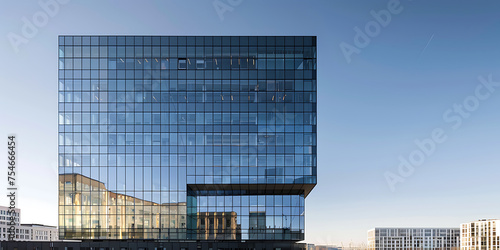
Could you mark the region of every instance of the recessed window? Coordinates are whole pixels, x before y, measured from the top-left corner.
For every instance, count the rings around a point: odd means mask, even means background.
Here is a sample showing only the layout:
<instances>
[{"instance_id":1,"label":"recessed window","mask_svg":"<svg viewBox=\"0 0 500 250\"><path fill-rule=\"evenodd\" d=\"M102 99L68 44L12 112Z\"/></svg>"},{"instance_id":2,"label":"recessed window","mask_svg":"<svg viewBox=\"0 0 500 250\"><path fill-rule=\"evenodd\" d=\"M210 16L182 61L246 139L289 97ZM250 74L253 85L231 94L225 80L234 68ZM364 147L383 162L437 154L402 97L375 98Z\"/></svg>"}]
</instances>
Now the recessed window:
<instances>
[{"instance_id":1,"label":"recessed window","mask_svg":"<svg viewBox=\"0 0 500 250\"><path fill-rule=\"evenodd\" d=\"M178 62L178 69L187 69L187 59L179 59Z\"/></svg>"},{"instance_id":2,"label":"recessed window","mask_svg":"<svg viewBox=\"0 0 500 250\"><path fill-rule=\"evenodd\" d=\"M199 69L204 69L205 67L205 63L203 59L197 59L196 62L196 68Z\"/></svg>"}]
</instances>

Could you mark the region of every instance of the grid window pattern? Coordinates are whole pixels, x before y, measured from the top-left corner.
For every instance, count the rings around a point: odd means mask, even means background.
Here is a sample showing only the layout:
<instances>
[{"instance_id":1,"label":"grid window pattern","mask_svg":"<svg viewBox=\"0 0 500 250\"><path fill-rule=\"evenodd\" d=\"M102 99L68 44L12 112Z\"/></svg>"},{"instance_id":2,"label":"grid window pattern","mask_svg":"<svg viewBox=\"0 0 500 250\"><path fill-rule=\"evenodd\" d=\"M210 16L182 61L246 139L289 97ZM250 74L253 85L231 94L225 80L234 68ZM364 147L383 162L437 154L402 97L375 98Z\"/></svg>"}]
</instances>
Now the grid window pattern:
<instances>
[{"instance_id":1,"label":"grid window pattern","mask_svg":"<svg viewBox=\"0 0 500 250\"><path fill-rule=\"evenodd\" d=\"M59 70L59 215L60 237L66 239L241 239L303 240L304 236L304 199L316 183L316 37L242 37L106 36L59 36L58 64Z\"/></svg>"},{"instance_id":2,"label":"grid window pattern","mask_svg":"<svg viewBox=\"0 0 500 250\"><path fill-rule=\"evenodd\" d=\"M396 250L418 249L447 250L458 250L460 247L460 228L376 228L368 231L368 249L373 250L391 249Z\"/></svg>"},{"instance_id":3,"label":"grid window pattern","mask_svg":"<svg viewBox=\"0 0 500 250\"><path fill-rule=\"evenodd\" d=\"M461 239L460 237L461 250L482 249L487 249L496 250L500 249L500 236L497 231L500 220L492 219L485 219L477 221L461 224Z\"/></svg>"}]
</instances>

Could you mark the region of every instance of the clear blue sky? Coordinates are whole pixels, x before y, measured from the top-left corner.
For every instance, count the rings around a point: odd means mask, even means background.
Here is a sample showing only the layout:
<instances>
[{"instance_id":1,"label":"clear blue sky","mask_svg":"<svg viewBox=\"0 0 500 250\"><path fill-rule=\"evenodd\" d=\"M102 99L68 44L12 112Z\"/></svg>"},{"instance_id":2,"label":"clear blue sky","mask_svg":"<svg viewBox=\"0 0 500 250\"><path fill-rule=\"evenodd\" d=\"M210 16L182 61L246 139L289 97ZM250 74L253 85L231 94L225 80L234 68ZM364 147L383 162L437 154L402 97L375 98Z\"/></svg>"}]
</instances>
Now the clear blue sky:
<instances>
[{"instance_id":1,"label":"clear blue sky","mask_svg":"<svg viewBox=\"0 0 500 250\"><path fill-rule=\"evenodd\" d=\"M63 34L220 35L317 35L318 47L318 184L306 201L306 241L315 243L366 242L366 230L373 227L390 226L407 227L415 226L458 227L460 223L483 218L500 218L500 108L500 86L490 86L493 92L481 86L478 77L500 82L500 1L400 1L399 6L390 7L391 19L385 26L373 26L376 20L370 13L388 9L392 1L285 1L217 0L231 8L219 16L212 1L84 1L70 0L45 21L38 1L5 1L0 11L0 85L0 134L5 142L8 134L14 133L18 136L19 174L19 206L22 210L22 222L57 225L57 36ZM406 178L399 175L400 156L418 161L418 148L414 141L428 139L436 128L444 139ZM355 46L355 26L363 30L371 25L372 37L347 61L339 44ZM9 34L23 35L23 17L37 20L39 27L17 46L17 54L9 39ZM393 191L384 176L388 171L405 180L395 184ZM0 171L1 189L6 189L6 167ZM0 151L0 158L6 163L6 148ZM0 195L0 205L7 205L6 195ZM460 111L454 105L465 105L469 110Z\"/></svg>"}]
</instances>

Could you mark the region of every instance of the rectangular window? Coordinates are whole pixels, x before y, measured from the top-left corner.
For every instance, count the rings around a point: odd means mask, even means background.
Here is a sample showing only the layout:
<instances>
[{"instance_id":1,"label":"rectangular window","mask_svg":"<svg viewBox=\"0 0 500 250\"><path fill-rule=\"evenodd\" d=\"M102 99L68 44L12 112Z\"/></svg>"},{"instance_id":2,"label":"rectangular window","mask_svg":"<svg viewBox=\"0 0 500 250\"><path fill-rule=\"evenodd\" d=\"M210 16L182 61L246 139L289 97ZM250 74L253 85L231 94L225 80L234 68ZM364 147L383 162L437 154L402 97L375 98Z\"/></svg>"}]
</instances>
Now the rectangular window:
<instances>
[{"instance_id":1,"label":"rectangular window","mask_svg":"<svg viewBox=\"0 0 500 250\"><path fill-rule=\"evenodd\" d=\"M181 59L181 57L178 61L178 69L187 69L187 59L183 58L185 59Z\"/></svg>"},{"instance_id":2,"label":"rectangular window","mask_svg":"<svg viewBox=\"0 0 500 250\"><path fill-rule=\"evenodd\" d=\"M197 59L196 62L196 68L199 69L205 69L205 63L203 59Z\"/></svg>"}]
</instances>

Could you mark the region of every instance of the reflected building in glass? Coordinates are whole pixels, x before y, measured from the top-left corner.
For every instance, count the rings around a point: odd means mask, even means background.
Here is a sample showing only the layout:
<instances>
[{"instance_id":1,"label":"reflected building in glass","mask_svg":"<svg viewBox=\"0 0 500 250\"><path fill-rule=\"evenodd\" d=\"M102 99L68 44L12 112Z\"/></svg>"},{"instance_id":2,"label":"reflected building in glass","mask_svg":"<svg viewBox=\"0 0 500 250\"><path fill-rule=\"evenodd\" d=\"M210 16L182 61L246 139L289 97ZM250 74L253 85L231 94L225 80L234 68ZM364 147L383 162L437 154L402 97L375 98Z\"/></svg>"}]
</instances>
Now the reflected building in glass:
<instances>
[{"instance_id":1,"label":"reflected building in glass","mask_svg":"<svg viewBox=\"0 0 500 250\"><path fill-rule=\"evenodd\" d=\"M316 37L306 36L213 37L141 36L59 36L59 230L61 239L130 239L195 240L253 240L298 241L304 239L305 199L316 183Z\"/></svg>"}]
</instances>

